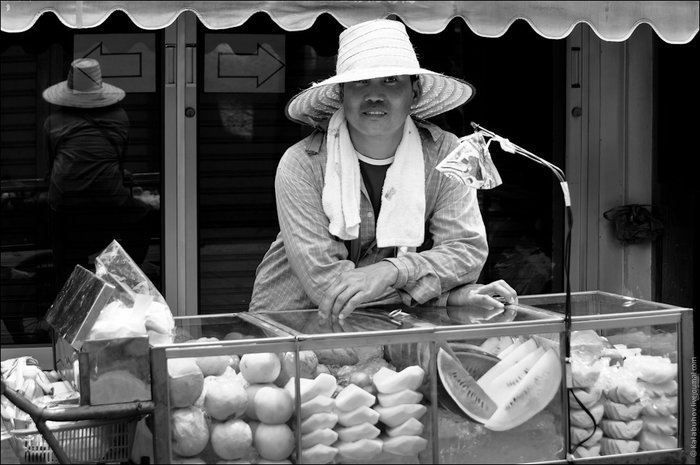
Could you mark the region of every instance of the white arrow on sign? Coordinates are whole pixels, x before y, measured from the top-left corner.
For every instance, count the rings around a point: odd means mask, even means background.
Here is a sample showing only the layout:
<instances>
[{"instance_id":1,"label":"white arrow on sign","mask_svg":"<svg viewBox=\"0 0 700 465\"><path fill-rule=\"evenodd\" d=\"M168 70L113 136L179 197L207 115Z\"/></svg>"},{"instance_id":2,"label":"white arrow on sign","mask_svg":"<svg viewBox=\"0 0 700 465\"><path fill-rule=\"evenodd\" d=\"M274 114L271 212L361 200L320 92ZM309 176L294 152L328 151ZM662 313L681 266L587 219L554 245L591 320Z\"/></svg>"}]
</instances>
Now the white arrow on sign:
<instances>
[{"instance_id":1,"label":"white arrow on sign","mask_svg":"<svg viewBox=\"0 0 700 465\"><path fill-rule=\"evenodd\" d=\"M102 77L106 79L121 77L142 77L142 55L140 52L122 53L109 53L104 51L103 42L101 41L85 54L82 58L92 58L96 59L100 62L102 73Z\"/></svg>"},{"instance_id":2,"label":"white arrow on sign","mask_svg":"<svg viewBox=\"0 0 700 465\"><path fill-rule=\"evenodd\" d=\"M235 51L227 52L218 51L218 67L217 78L241 78L256 79L256 87L260 87L277 73L285 67L284 63L280 61L273 51L268 50L269 45L257 43L256 51L252 53L236 53Z\"/></svg>"}]
</instances>

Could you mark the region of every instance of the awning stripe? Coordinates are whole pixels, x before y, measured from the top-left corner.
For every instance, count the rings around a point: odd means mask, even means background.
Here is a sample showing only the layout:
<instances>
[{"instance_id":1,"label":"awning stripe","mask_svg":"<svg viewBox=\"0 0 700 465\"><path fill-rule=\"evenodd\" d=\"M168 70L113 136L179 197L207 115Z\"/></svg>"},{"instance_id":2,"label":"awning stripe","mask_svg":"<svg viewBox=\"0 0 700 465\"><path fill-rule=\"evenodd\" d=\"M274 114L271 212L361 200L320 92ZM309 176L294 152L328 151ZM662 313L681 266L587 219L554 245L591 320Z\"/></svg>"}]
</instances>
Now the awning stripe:
<instances>
[{"instance_id":1,"label":"awning stripe","mask_svg":"<svg viewBox=\"0 0 700 465\"><path fill-rule=\"evenodd\" d=\"M53 13L68 27L78 29L95 27L101 24L115 11L124 11L138 27L147 30L161 29L171 25L183 11L193 11L206 27L213 30L226 29L242 25L252 14L265 11L281 28L290 31L308 30L322 13L328 13L346 27L365 20L396 15L415 31L429 34L441 32L454 17L461 17L473 32L482 37L501 37L518 18L527 21L535 31L548 39L564 39L578 23L586 23L603 40L617 42L626 40L640 24L649 24L663 41L676 44L689 43L697 33L699 26L699 2L695 1L497 1L439 1L435 2L393 1L186 1L2 1L2 32L22 32L31 28L42 14Z\"/></svg>"}]
</instances>

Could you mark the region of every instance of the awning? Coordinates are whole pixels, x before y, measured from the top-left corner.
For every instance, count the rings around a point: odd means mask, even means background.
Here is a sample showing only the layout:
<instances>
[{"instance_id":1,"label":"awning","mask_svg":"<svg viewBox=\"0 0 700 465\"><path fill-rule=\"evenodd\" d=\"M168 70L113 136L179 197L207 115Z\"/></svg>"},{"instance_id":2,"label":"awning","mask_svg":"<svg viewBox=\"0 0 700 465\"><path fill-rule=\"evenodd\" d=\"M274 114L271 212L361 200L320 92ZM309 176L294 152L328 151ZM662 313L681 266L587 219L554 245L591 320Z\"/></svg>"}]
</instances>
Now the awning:
<instances>
[{"instance_id":1,"label":"awning","mask_svg":"<svg viewBox=\"0 0 700 465\"><path fill-rule=\"evenodd\" d=\"M138 27L148 30L161 29L173 23L181 13L188 10L194 12L208 29L225 29L241 25L252 15L264 11L283 29L293 31L308 29L321 13L328 13L346 27L368 19L396 15L412 29L421 33L436 33L442 31L453 18L461 17L473 32L482 37L501 37L516 19L526 20L541 36L553 39L565 38L578 23L586 23L603 40L617 42L626 40L641 23L648 23L665 42L678 44L687 43L697 34L699 26L699 1L434 1L176 1L2 1L1 23L3 32L21 32L30 29L43 13L54 13L67 27L80 29L95 27L104 22L111 13L118 10L125 12Z\"/></svg>"}]
</instances>

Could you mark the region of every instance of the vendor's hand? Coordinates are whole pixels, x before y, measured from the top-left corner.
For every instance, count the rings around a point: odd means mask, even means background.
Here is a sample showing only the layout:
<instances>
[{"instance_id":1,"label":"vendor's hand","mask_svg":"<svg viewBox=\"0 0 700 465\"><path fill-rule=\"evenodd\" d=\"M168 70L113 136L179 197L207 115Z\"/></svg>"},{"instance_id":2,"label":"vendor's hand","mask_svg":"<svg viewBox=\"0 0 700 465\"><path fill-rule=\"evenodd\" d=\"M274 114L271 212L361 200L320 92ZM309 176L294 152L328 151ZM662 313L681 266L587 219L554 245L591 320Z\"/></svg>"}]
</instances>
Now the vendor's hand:
<instances>
[{"instance_id":1,"label":"vendor's hand","mask_svg":"<svg viewBox=\"0 0 700 465\"><path fill-rule=\"evenodd\" d=\"M391 263L387 261L382 261L371 265L357 268L342 273L328 288L319 306L319 318L328 318L332 320L343 319L351 314L361 304L377 299L386 294L390 287L395 284L398 277L398 269Z\"/></svg>"},{"instance_id":2,"label":"vendor's hand","mask_svg":"<svg viewBox=\"0 0 700 465\"><path fill-rule=\"evenodd\" d=\"M488 284L470 284L461 286L451 290L447 303L448 306L472 306L482 308L487 310L500 309L504 308L504 304L493 297L497 295L502 297L508 303L517 303L517 292L503 280L499 280Z\"/></svg>"}]
</instances>

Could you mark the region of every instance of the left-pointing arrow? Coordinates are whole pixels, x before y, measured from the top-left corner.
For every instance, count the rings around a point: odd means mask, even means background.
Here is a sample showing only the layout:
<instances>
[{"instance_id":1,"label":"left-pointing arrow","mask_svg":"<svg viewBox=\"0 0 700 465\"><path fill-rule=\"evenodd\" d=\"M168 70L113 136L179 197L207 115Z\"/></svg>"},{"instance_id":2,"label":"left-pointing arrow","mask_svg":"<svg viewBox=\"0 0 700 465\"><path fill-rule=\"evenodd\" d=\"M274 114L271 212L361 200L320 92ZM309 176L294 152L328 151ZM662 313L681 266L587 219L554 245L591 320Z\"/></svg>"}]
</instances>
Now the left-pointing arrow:
<instances>
[{"instance_id":1,"label":"left-pointing arrow","mask_svg":"<svg viewBox=\"0 0 700 465\"><path fill-rule=\"evenodd\" d=\"M286 66L276 55L274 51L268 50L269 44L258 44L255 53L218 52L218 78L252 78L256 79L256 87L260 87L273 76Z\"/></svg>"},{"instance_id":2,"label":"left-pointing arrow","mask_svg":"<svg viewBox=\"0 0 700 465\"><path fill-rule=\"evenodd\" d=\"M103 42L100 41L82 57L87 58L87 57L96 59L100 62L103 79L129 77L142 77L142 55L140 52L124 53L108 53L103 51Z\"/></svg>"}]
</instances>

